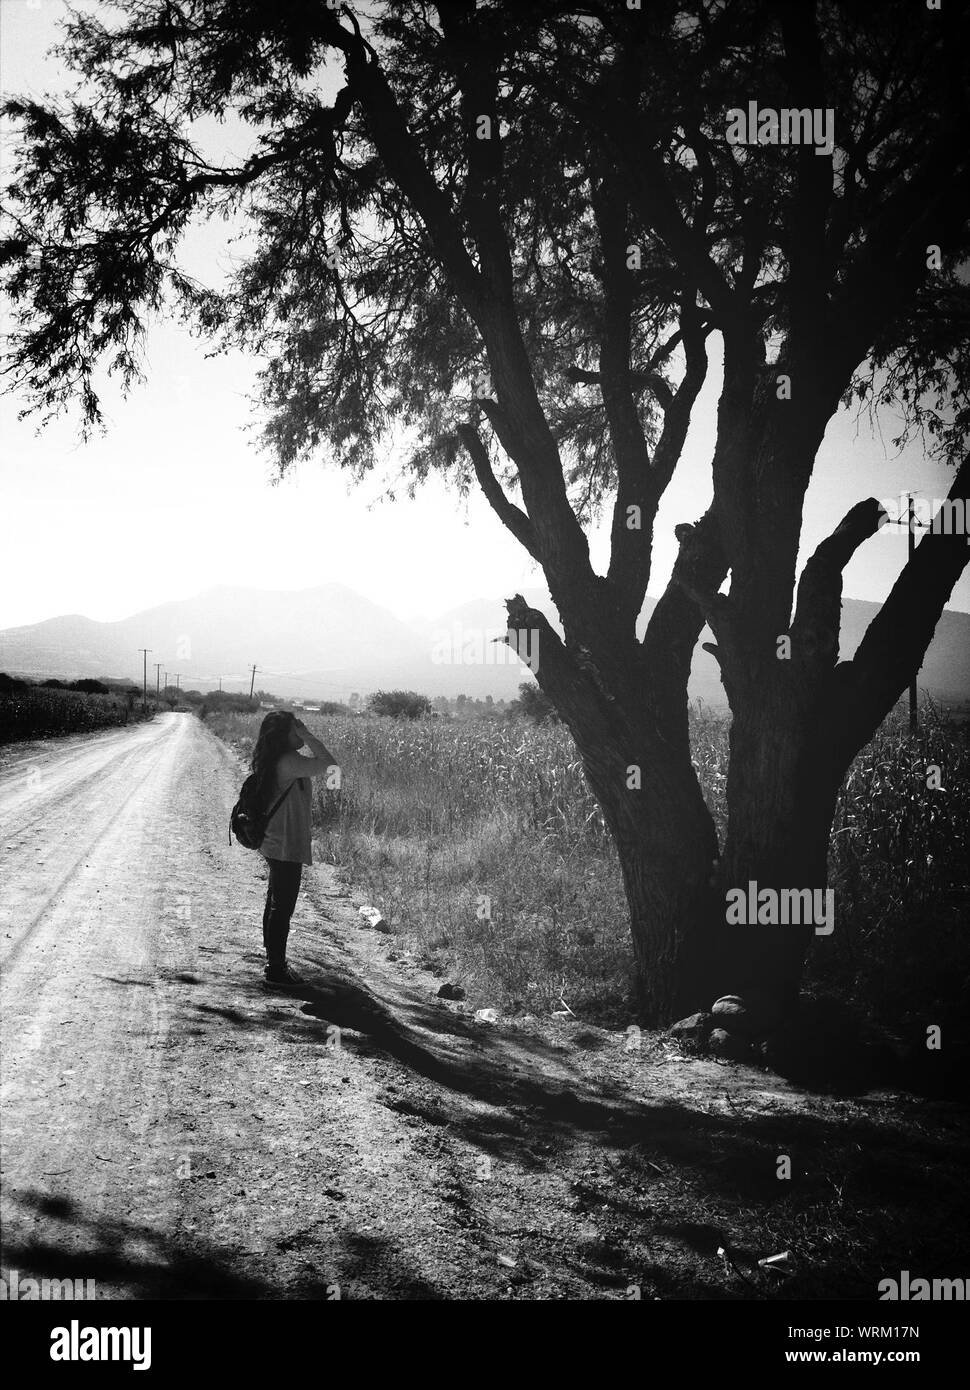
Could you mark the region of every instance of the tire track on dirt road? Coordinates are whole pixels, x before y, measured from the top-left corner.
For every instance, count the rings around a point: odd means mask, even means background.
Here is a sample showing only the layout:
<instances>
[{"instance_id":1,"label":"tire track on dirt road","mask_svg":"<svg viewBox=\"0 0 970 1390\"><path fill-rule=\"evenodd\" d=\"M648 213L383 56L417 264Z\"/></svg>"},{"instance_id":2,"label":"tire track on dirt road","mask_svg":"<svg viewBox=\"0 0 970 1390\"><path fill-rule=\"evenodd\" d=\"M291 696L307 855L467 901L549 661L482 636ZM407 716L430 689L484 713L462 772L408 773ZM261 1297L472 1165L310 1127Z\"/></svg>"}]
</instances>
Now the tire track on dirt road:
<instances>
[{"instance_id":1,"label":"tire track on dirt road","mask_svg":"<svg viewBox=\"0 0 970 1390\"><path fill-rule=\"evenodd\" d=\"M20 745L9 745L0 751L0 842L26 833L44 821L53 806L62 801L75 788L94 779L103 779L110 763L130 763L137 758L142 744L156 742L160 728L155 725L136 724L128 727L66 737L62 740L46 740ZM29 808L29 818L23 813Z\"/></svg>"},{"instance_id":2,"label":"tire track on dirt road","mask_svg":"<svg viewBox=\"0 0 970 1390\"><path fill-rule=\"evenodd\" d=\"M39 775L28 782L39 789L42 808L22 823L15 810L8 807L9 785L0 784L0 847L0 871L4 870L11 856L30 852L29 842L41 833L46 847L34 854L35 877L3 873L8 884L0 911L0 971L10 968L41 918L48 913L136 796L140 794L167 752L164 741L152 746L148 761L140 748L102 750L102 759L88 760L82 773L72 766L67 777L41 773L33 762L30 769ZM138 779L130 790L125 789L134 774ZM97 783L97 799L92 802L90 792ZM111 760L103 761L106 752Z\"/></svg>"},{"instance_id":3,"label":"tire track on dirt road","mask_svg":"<svg viewBox=\"0 0 970 1390\"><path fill-rule=\"evenodd\" d=\"M0 1058L4 1247L35 1247L41 1259L49 1244L69 1275L93 1259L103 1235L129 1216L136 1193L145 1196L140 1225L149 1227L175 1198L146 1136L160 1122L162 1093L156 1057L169 1025L168 990L159 978L161 898L165 888L157 826L171 829L170 795L190 725L172 714L108 742L99 740L86 755L69 754L63 768L54 753L43 761L39 777L0 784L0 822L9 833L11 819L33 806L33 823L41 822L41 850L5 853L5 919L22 927L3 963ZM97 1271L110 1282L101 1294L119 1291L110 1281L115 1267L151 1263L151 1241L135 1226L123 1239L109 1234L113 1257ZM165 954L173 964L179 955L167 942Z\"/></svg>"}]
</instances>

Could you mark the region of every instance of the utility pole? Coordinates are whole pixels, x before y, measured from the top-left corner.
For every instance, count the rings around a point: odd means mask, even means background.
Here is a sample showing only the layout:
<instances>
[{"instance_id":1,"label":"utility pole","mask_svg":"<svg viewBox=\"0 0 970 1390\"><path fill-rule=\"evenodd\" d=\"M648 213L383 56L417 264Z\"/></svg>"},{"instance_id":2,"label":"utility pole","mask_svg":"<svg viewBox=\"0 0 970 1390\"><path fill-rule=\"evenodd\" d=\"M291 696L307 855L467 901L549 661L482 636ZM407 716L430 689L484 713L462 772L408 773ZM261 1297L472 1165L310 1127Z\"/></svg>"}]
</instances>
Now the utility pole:
<instances>
[{"instance_id":1,"label":"utility pole","mask_svg":"<svg viewBox=\"0 0 970 1390\"><path fill-rule=\"evenodd\" d=\"M220 694L222 691L222 678L220 675L219 680L219 688Z\"/></svg>"},{"instance_id":2,"label":"utility pole","mask_svg":"<svg viewBox=\"0 0 970 1390\"><path fill-rule=\"evenodd\" d=\"M252 668L251 684L250 695L250 699L253 699L254 681L256 672L258 667L254 664Z\"/></svg>"},{"instance_id":3,"label":"utility pole","mask_svg":"<svg viewBox=\"0 0 970 1390\"><path fill-rule=\"evenodd\" d=\"M159 693L160 680L159 680L162 663L154 663L156 671L156 710L159 702Z\"/></svg>"},{"instance_id":4,"label":"utility pole","mask_svg":"<svg viewBox=\"0 0 970 1390\"><path fill-rule=\"evenodd\" d=\"M143 655L143 713L147 714L147 654L151 649L144 648L138 650L142 651Z\"/></svg>"},{"instance_id":5,"label":"utility pole","mask_svg":"<svg viewBox=\"0 0 970 1390\"><path fill-rule=\"evenodd\" d=\"M926 523L916 520L914 501L914 495L911 491L908 496L905 518L902 514L895 520L884 523L890 525L906 525L908 534L907 547L907 557L910 562L915 554L915 532L917 527L929 529ZM909 732L915 734L918 730L918 699L917 676L915 672L909 686Z\"/></svg>"}]
</instances>

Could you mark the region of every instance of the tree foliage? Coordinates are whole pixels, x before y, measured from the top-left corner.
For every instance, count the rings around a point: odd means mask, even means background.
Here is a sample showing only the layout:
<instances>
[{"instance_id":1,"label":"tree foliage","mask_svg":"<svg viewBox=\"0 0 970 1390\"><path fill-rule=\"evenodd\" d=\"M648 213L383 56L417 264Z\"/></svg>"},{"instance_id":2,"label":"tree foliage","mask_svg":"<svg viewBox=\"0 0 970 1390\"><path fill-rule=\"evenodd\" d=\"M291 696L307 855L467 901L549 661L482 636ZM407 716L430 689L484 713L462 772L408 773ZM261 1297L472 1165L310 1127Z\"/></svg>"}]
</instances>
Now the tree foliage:
<instances>
[{"instance_id":1,"label":"tree foliage","mask_svg":"<svg viewBox=\"0 0 970 1390\"><path fill-rule=\"evenodd\" d=\"M510 712L523 715L534 723L541 725L550 722L559 722L555 707L538 686L524 681L519 687L519 699L512 704Z\"/></svg>"},{"instance_id":2,"label":"tree foliage","mask_svg":"<svg viewBox=\"0 0 970 1390\"><path fill-rule=\"evenodd\" d=\"M416 719L429 713L431 708L430 700L425 696L412 691L394 690L376 692L369 697L368 708L375 714L399 718Z\"/></svg>"},{"instance_id":3,"label":"tree foliage","mask_svg":"<svg viewBox=\"0 0 970 1390\"><path fill-rule=\"evenodd\" d=\"M968 424L968 285L956 271L968 243L956 191L966 191L965 98L953 15L914 15L910 4L840 5L792 6L785 21L765 3L653 3L638 13L613 5L383 3L370 33L316 0L266 5L257 0L126 0L111 23L96 12L75 14L60 51L82 80L78 96L61 104L14 97L4 108L24 133L15 176L6 193L11 226L3 245L8 291L21 308L10 366L35 403L52 409L80 401L89 424L101 420L94 374L99 363L133 381L146 315L180 308L193 326L261 353L268 440L281 467L327 441L343 464L366 469L393 419L417 430L412 468L459 467L468 414L480 412L502 440L479 321L493 290L514 302L538 395L562 450L579 514L617 480L599 363L612 296L623 293L636 427L654 444L689 335L701 342L737 303L765 346L791 333L796 282L826 270L832 291L823 316L841 371L863 369L849 389L903 406L907 429L927 425L940 449L956 456ZM725 140L725 111L757 94L765 104L796 82L836 111L838 146L831 160L781 146L731 147ZM191 219L243 213L253 247L224 294L197 284L177 266L176 247ZM213 164L193 137L193 123L234 114L250 125L254 152L238 166ZM912 293L896 315L879 313L877 249L899 270L899 231L910 236ZM935 221L945 268L925 274L925 241ZM627 244L639 247L640 266L618 286L614 272ZM825 184L826 209L811 232L800 220ZM346 79L329 105L320 94L342 58ZM447 246L427 223L447 219Z\"/></svg>"}]
</instances>

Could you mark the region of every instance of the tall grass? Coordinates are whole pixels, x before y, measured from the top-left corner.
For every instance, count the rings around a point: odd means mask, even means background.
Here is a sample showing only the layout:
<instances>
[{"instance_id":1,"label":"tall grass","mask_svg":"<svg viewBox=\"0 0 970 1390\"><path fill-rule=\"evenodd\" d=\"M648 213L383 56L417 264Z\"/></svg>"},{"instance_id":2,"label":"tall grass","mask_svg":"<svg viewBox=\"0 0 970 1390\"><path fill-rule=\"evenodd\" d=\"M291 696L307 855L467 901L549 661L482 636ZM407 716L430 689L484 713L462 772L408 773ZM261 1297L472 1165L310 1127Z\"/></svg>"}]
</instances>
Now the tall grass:
<instances>
[{"instance_id":1,"label":"tall grass","mask_svg":"<svg viewBox=\"0 0 970 1390\"><path fill-rule=\"evenodd\" d=\"M494 721L461 723L308 717L343 768L341 792L318 791L315 815L318 849L345 880L366 893L425 965L462 983L476 1003L540 1013L563 1007L604 1022L629 1021L634 998L628 917L617 856L569 735L563 728ZM838 930L813 953L810 982L853 996L877 1017L936 1008L940 1024L966 1006L969 952L959 924L966 921L970 785L967 742L958 729L939 720L912 739L900 724L889 724L857 758L841 796L832 841L831 880L836 892ZM729 725L701 708L691 714L692 747L701 784L723 839ZM205 722L248 758L260 716L209 715ZM926 767L941 767L943 791L926 788Z\"/></svg>"},{"instance_id":2,"label":"tall grass","mask_svg":"<svg viewBox=\"0 0 970 1390\"><path fill-rule=\"evenodd\" d=\"M923 709L920 732L911 735L900 718L884 726L853 763L837 806L830 851L830 879L836 893L836 929L825 948L816 951L811 965L817 981L853 994L885 1021L966 1026L970 1011L970 757L969 725L954 726L928 706ZM940 768L940 789L928 786L928 769Z\"/></svg>"},{"instance_id":3,"label":"tall grass","mask_svg":"<svg viewBox=\"0 0 970 1390\"><path fill-rule=\"evenodd\" d=\"M0 692L0 744L37 738L89 732L99 729L124 725L142 718L140 706L133 710L124 694L94 694L37 686L24 689Z\"/></svg>"}]
</instances>

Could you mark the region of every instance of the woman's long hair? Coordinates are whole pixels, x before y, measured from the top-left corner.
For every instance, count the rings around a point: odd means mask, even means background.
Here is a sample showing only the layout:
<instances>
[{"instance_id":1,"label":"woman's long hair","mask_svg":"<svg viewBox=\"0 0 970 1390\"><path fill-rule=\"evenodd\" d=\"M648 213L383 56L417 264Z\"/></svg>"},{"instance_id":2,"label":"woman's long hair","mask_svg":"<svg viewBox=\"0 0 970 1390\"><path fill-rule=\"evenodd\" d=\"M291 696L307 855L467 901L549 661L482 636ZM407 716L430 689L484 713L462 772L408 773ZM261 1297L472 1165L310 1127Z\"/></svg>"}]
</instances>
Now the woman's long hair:
<instances>
[{"instance_id":1,"label":"woman's long hair","mask_svg":"<svg viewBox=\"0 0 970 1390\"><path fill-rule=\"evenodd\" d=\"M289 750L289 734L295 722L295 716L292 712L276 710L267 714L262 721L252 757L252 769L257 778L256 793L261 804L267 802L272 790L277 763L282 755Z\"/></svg>"}]
</instances>

